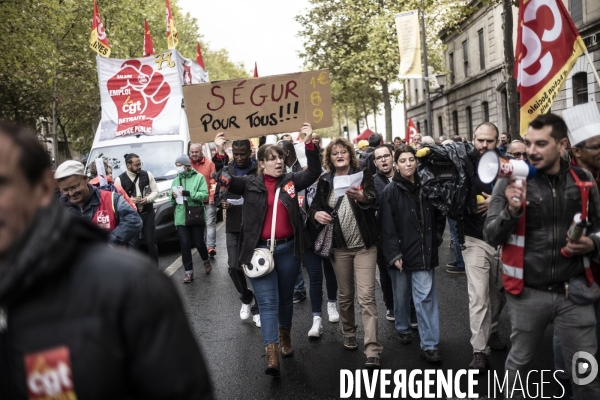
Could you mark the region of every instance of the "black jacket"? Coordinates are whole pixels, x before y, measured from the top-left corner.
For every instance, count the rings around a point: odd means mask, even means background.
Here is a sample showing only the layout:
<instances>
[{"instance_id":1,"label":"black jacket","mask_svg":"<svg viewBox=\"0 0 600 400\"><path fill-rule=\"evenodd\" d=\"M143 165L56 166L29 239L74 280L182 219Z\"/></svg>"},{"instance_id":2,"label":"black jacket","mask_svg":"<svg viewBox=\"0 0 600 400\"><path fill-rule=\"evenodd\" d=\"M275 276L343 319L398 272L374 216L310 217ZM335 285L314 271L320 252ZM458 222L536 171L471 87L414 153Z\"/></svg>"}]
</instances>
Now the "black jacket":
<instances>
[{"instance_id":1,"label":"black jacket","mask_svg":"<svg viewBox=\"0 0 600 400\"><path fill-rule=\"evenodd\" d=\"M566 258L561 255L560 251L566 244L568 230L575 214L581 212L581 198L579 189L575 186L575 182L569 171L572 167L562 159L560 173L553 177L540 173L527 182L526 226L524 256L524 282L526 286L543 290L553 290L564 286L564 282L584 274L583 260L581 256ZM507 179L499 179L494 189L484 229L485 241L495 247L504 243L513 232L522 213L522 209L515 217L508 211L507 202L504 192L507 185ZM589 216L593 226L587 230L587 236L594 241L596 248L589 256L598 261L600 254L600 237L596 235L600 230L600 201L597 188L595 184L589 195ZM582 181L594 181L590 172L578 168L572 168Z\"/></svg>"},{"instance_id":2,"label":"black jacket","mask_svg":"<svg viewBox=\"0 0 600 400\"><path fill-rule=\"evenodd\" d=\"M226 212L226 233L240 233L243 219L243 205L232 205ZM230 193L225 189L222 189L218 183L215 192L215 205L221 209L221 202L230 199L240 199L242 196ZM256 176L257 172L257 161L249 160L252 166L246 175L251 176ZM234 165L235 160L229 163L228 172L231 176L237 176L237 174Z\"/></svg>"},{"instance_id":3,"label":"black jacket","mask_svg":"<svg viewBox=\"0 0 600 400\"><path fill-rule=\"evenodd\" d=\"M374 152L375 148L369 147L361 156L359 162L359 167L363 168L367 168L371 173L374 176L377 170L377 169L374 163Z\"/></svg>"},{"instance_id":4,"label":"black jacket","mask_svg":"<svg viewBox=\"0 0 600 400\"><path fill-rule=\"evenodd\" d=\"M391 181L391 179L382 174L381 174L378 169L377 171L373 179L374 179L374 185L375 187L377 192L377 196L376 201L373 207L377 210L379 209L379 205L381 200L381 196L383 192L383 191Z\"/></svg>"},{"instance_id":5,"label":"black jacket","mask_svg":"<svg viewBox=\"0 0 600 400\"><path fill-rule=\"evenodd\" d=\"M445 226L445 217L431 206L423 194L417 178L417 185L412 184L396 173L391 182L384 190L380 204L379 217L382 226L383 246L384 257L390 266L398 259L403 259L403 270L410 271L429 270L439 265L438 248L442 242L442 237ZM420 203L415 200L420 198Z\"/></svg>"},{"instance_id":6,"label":"black jacket","mask_svg":"<svg viewBox=\"0 0 600 400\"><path fill-rule=\"evenodd\" d=\"M381 240L380 232L376 222L375 212L372 206L375 202L377 194L373 181L373 177L368 169L363 169L363 178L361 186L364 194L369 201L369 204L362 204L354 201L350 201L351 206L360 231L362 240L366 248L379 244ZM318 223L314 218L317 211L324 211L330 214L334 209L328 205L328 200L333 189L333 182L335 171L331 171L322 175L317 187L317 191L309 210L309 218L311 223L316 225L319 232L325 226ZM334 223L333 244L333 248L345 248L345 241L339 223ZM360 171L351 167L349 173L351 175Z\"/></svg>"},{"instance_id":7,"label":"black jacket","mask_svg":"<svg viewBox=\"0 0 600 400\"><path fill-rule=\"evenodd\" d=\"M168 278L154 267L148 258L138 253L112 249L104 243L104 234L98 229L72 215L55 202L38 212L20 240L11 248L0 266L0 392L0 400L27 399L27 379L37 370L33 367L26 373L24 359L28 356L36 361L38 372L45 373L40 369L40 353L57 348L68 351L66 362L70 362L70 374L77 399L187 399L212 398L211 385L205 364L190 328L176 290Z\"/></svg>"},{"instance_id":8,"label":"black jacket","mask_svg":"<svg viewBox=\"0 0 600 400\"><path fill-rule=\"evenodd\" d=\"M259 242L267 209L267 190L264 184L264 178L263 173L255 176L247 176L240 177L232 176L228 188L231 193L244 196L242 234L242 243L239 254L239 263L248 265ZM309 248L311 243L305 225L303 214L300 209L297 197L299 192L307 188L318 179L321 171L319 160L318 150L307 150L306 153L308 168L299 172L284 174L280 176L276 184L276 188L281 186L280 199L287 210L290 217L290 222L294 229L294 251L297 258L302 259L305 249ZM283 190L289 185L290 191Z\"/></svg>"}]
</instances>

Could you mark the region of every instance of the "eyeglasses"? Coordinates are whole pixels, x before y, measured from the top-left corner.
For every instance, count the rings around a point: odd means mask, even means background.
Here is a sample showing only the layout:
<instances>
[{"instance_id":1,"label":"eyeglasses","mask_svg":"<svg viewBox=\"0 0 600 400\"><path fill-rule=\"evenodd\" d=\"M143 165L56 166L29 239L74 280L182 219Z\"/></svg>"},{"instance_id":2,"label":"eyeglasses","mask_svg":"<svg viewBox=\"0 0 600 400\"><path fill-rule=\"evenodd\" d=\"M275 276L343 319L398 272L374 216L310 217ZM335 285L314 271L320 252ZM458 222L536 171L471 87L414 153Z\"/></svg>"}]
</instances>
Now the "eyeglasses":
<instances>
[{"instance_id":1,"label":"eyeglasses","mask_svg":"<svg viewBox=\"0 0 600 400\"><path fill-rule=\"evenodd\" d=\"M135 164L131 164L135 167L142 167L143 165L143 163L141 162Z\"/></svg>"},{"instance_id":2,"label":"eyeglasses","mask_svg":"<svg viewBox=\"0 0 600 400\"><path fill-rule=\"evenodd\" d=\"M513 153L506 153L509 155L515 158L519 158L523 157L525 160L527 157L527 153L525 152L517 152Z\"/></svg>"},{"instance_id":3,"label":"eyeglasses","mask_svg":"<svg viewBox=\"0 0 600 400\"><path fill-rule=\"evenodd\" d=\"M576 147L581 149L581 148L593 151L597 151L600 150L600 144L596 144L598 145L590 146L574 146Z\"/></svg>"},{"instance_id":4,"label":"eyeglasses","mask_svg":"<svg viewBox=\"0 0 600 400\"><path fill-rule=\"evenodd\" d=\"M391 157L391 154L387 154L383 155L380 156L376 157L375 156L375 161L380 161L384 159L387 159Z\"/></svg>"},{"instance_id":5,"label":"eyeglasses","mask_svg":"<svg viewBox=\"0 0 600 400\"><path fill-rule=\"evenodd\" d=\"M76 191L80 189L81 185L83 182L83 180L76 185L68 188L62 189L61 188L61 193L65 195L69 195L71 192L75 193Z\"/></svg>"},{"instance_id":6,"label":"eyeglasses","mask_svg":"<svg viewBox=\"0 0 600 400\"><path fill-rule=\"evenodd\" d=\"M349 152L345 150L343 150L335 153L331 153L332 156L337 157L338 155L342 155L343 156L347 154Z\"/></svg>"}]
</instances>

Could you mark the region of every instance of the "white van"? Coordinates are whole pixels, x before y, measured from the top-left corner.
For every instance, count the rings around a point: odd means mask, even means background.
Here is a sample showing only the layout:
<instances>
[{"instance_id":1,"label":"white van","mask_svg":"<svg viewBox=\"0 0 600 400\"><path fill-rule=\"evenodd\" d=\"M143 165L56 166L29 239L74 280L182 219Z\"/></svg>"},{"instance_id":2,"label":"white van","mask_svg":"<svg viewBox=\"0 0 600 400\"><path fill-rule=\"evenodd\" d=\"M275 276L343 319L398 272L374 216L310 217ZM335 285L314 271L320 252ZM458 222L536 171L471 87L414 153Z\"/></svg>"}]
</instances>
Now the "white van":
<instances>
[{"instance_id":1,"label":"white van","mask_svg":"<svg viewBox=\"0 0 600 400\"><path fill-rule=\"evenodd\" d=\"M163 241L176 236L173 213L174 209L167 196L173 180L176 176L175 161L177 157L183 154L189 154L190 138L188 123L186 113L182 110L180 119L180 129L178 135L134 135L107 140L100 140L102 124L99 124L88 159L88 166L99 157L105 158L112 169L112 175L114 180L126 170L124 155L133 153L139 156L143 164L142 169L151 172L155 179L159 190L159 195L154 203L157 237L157 241ZM214 150L207 143L203 149L205 156L211 158Z\"/></svg>"}]
</instances>

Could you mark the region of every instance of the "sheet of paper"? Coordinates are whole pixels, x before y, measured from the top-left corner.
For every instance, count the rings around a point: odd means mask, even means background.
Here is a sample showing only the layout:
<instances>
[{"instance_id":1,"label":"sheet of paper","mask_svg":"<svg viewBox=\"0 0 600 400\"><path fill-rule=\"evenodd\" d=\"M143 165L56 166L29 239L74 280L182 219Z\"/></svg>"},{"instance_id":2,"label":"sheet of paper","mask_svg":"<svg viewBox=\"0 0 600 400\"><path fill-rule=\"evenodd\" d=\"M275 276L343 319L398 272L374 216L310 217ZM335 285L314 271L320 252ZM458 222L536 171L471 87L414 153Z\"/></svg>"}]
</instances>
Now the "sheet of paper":
<instances>
[{"instance_id":1,"label":"sheet of paper","mask_svg":"<svg viewBox=\"0 0 600 400\"><path fill-rule=\"evenodd\" d=\"M356 186L356 187L360 186L363 178L363 172L361 171L352 175L338 176L334 176L334 193L335 197L343 196L350 186Z\"/></svg>"},{"instance_id":2,"label":"sheet of paper","mask_svg":"<svg viewBox=\"0 0 600 400\"><path fill-rule=\"evenodd\" d=\"M243 205L244 201L243 197L239 198L241 199L227 199L226 201L231 204L234 205Z\"/></svg>"},{"instance_id":3,"label":"sheet of paper","mask_svg":"<svg viewBox=\"0 0 600 400\"><path fill-rule=\"evenodd\" d=\"M303 168L307 166L307 159L305 153L305 146L304 142L299 142L301 143L295 143L294 146L296 153L297 158L300 165Z\"/></svg>"},{"instance_id":4,"label":"sheet of paper","mask_svg":"<svg viewBox=\"0 0 600 400\"><path fill-rule=\"evenodd\" d=\"M176 201L177 204L184 204L184 198L182 194L183 188L182 186L175 186L171 189L173 189L173 192L177 194Z\"/></svg>"}]
</instances>

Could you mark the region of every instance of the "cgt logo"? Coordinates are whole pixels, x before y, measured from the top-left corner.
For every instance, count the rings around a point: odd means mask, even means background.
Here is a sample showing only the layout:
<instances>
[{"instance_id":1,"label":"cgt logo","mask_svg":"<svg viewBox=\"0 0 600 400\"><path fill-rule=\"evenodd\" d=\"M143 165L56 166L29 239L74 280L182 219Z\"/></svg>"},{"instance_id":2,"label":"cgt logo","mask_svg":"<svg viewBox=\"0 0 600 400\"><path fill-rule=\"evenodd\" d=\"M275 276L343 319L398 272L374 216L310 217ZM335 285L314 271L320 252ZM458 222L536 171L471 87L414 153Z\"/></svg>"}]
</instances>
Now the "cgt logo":
<instances>
[{"instance_id":1,"label":"cgt logo","mask_svg":"<svg viewBox=\"0 0 600 400\"><path fill-rule=\"evenodd\" d=\"M596 360L592 355L584 351L580 351L575 353L572 360L572 375L574 383L581 386L586 385L590 383L595 379L598 374L598 364Z\"/></svg>"},{"instance_id":2,"label":"cgt logo","mask_svg":"<svg viewBox=\"0 0 600 400\"><path fill-rule=\"evenodd\" d=\"M139 101L134 102L128 97L123 104L122 108L122 112L124 113L135 114L141 111L141 101L137 100Z\"/></svg>"},{"instance_id":3,"label":"cgt logo","mask_svg":"<svg viewBox=\"0 0 600 400\"><path fill-rule=\"evenodd\" d=\"M100 225L105 225L109 223L110 219L108 215L107 215L105 211L101 211L99 210L97 218L97 224Z\"/></svg>"},{"instance_id":4,"label":"cgt logo","mask_svg":"<svg viewBox=\"0 0 600 400\"><path fill-rule=\"evenodd\" d=\"M25 355L24 360L28 393L29 400L41 400L60 399L77 400L74 386L69 349L65 346L61 346L53 349Z\"/></svg>"}]
</instances>

